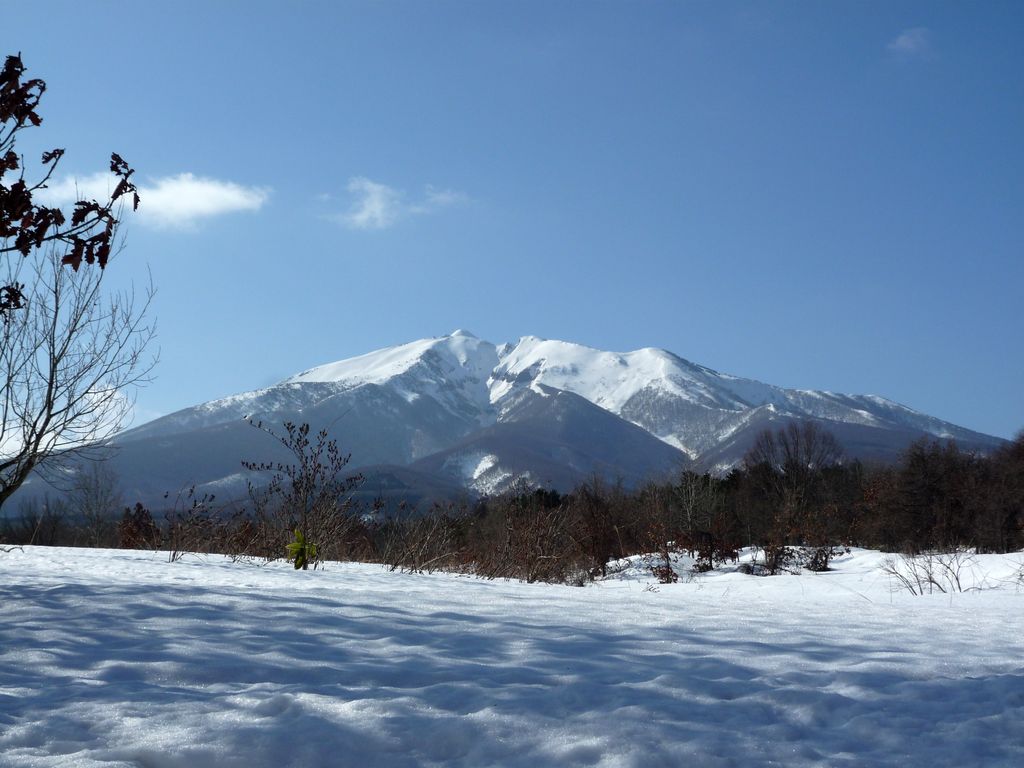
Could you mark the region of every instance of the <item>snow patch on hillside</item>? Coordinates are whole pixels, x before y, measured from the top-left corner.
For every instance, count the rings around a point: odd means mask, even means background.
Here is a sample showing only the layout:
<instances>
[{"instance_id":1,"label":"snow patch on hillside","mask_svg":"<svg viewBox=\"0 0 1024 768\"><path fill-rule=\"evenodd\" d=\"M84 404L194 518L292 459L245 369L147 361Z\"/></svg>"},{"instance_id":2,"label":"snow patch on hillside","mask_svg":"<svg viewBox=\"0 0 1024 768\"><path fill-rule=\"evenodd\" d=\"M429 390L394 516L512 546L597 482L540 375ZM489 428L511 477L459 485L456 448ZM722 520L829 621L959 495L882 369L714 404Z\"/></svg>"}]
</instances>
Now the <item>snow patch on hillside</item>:
<instances>
[{"instance_id":1,"label":"snow patch on hillside","mask_svg":"<svg viewBox=\"0 0 1024 768\"><path fill-rule=\"evenodd\" d=\"M483 495L502 492L513 478L513 474L501 466L499 457L493 454L481 451L468 451L463 453L457 453L447 458L442 465L443 471L461 482L467 487Z\"/></svg>"},{"instance_id":2,"label":"snow patch on hillside","mask_svg":"<svg viewBox=\"0 0 1024 768\"><path fill-rule=\"evenodd\" d=\"M472 481L477 479L498 463L498 458L492 454L475 451L471 451L463 454L456 454L445 461L442 468L466 481Z\"/></svg>"}]
</instances>

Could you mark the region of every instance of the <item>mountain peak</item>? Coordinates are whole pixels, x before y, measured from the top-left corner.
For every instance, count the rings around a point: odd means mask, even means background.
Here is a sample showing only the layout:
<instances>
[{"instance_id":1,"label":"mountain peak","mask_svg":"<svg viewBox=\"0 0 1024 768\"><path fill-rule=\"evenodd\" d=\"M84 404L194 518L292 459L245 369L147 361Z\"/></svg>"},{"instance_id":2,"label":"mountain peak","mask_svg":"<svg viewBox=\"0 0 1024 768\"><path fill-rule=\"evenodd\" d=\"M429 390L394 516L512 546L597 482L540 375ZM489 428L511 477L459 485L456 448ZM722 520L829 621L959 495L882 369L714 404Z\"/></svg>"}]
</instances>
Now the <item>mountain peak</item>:
<instances>
[{"instance_id":1,"label":"mountain peak","mask_svg":"<svg viewBox=\"0 0 1024 768\"><path fill-rule=\"evenodd\" d=\"M479 338L471 332L464 329L459 328L452 331L449 335L449 337L460 337L474 339Z\"/></svg>"}]
</instances>

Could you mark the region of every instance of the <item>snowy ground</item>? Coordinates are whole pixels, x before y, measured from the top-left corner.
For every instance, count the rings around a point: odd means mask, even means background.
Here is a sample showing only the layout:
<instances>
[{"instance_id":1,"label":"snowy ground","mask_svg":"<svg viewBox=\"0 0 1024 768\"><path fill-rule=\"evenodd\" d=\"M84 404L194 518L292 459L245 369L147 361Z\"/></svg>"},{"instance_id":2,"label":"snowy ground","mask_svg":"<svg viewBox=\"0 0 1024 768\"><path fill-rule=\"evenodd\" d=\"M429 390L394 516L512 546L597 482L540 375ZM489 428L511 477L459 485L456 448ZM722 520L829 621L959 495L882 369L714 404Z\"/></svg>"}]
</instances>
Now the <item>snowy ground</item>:
<instances>
[{"instance_id":1,"label":"snowy ground","mask_svg":"<svg viewBox=\"0 0 1024 768\"><path fill-rule=\"evenodd\" d=\"M194 556L172 564L160 553L29 548L0 555L0 766L241 766L643 766L1024 766L1024 592L1011 579L1024 555L980 558L974 580L994 588L954 595L892 594L876 553L857 551L838 560L832 573L760 578L732 572L650 589L651 577L636 567L587 588L482 581L453 575L397 575L369 565L330 564L325 572L294 572L285 564L262 566Z\"/></svg>"}]
</instances>

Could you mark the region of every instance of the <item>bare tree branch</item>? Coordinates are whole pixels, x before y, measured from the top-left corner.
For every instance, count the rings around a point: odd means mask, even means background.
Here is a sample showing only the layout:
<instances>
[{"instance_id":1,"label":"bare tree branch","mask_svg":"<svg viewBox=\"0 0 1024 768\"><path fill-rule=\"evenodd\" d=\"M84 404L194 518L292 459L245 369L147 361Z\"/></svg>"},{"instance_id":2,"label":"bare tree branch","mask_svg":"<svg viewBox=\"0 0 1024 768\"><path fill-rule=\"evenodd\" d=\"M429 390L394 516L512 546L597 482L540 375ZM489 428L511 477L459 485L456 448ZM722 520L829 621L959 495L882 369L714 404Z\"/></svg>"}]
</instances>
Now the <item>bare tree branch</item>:
<instances>
[{"instance_id":1,"label":"bare tree branch","mask_svg":"<svg viewBox=\"0 0 1024 768\"><path fill-rule=\"evenodd\" d=\"M148 381L156 359L146 352L156 330L146 317L154 292L150 285L140 297L133 290L111 293L104 291L104 272L97 270L66 270L60 254L53 250L31 262L9 262L7 278L16 275L27 280L25 307L5 318L0 333L0 507L35 470L55 475L66 460L74 456L94 454L113 434L122 429L132 412L134 388Z\"/></svg>"}]
</instances>

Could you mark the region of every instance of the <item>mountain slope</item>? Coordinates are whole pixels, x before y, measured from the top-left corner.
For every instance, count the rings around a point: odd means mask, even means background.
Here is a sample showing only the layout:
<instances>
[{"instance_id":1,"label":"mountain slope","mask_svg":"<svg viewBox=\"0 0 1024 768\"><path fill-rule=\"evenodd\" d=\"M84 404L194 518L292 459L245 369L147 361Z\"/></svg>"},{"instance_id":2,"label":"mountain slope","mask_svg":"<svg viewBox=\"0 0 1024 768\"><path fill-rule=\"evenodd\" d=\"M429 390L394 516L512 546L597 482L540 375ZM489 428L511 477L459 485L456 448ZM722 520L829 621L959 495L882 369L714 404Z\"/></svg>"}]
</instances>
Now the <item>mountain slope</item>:
<instances>
[{"instance_id":1,"label":"mountain slope","mask_svg":"<svg viewBox=\"0 0 1024 768\"><path fill-rule=\"evenodd\" d=\"M598 407L576 394L542 385L531 388L516 389L504 397L497 423L469 435L452 447L415 462L412 466L420 471L450 478L479 493L498 492L518 478L546 487L569 489L597 475L633 485L677 473L690 463L685 454L659 440L644 430Z\"/></svg>"}]
</instances>

